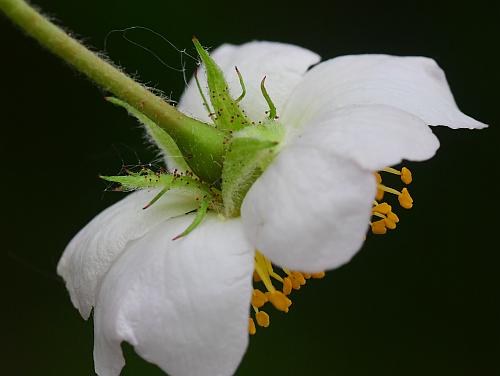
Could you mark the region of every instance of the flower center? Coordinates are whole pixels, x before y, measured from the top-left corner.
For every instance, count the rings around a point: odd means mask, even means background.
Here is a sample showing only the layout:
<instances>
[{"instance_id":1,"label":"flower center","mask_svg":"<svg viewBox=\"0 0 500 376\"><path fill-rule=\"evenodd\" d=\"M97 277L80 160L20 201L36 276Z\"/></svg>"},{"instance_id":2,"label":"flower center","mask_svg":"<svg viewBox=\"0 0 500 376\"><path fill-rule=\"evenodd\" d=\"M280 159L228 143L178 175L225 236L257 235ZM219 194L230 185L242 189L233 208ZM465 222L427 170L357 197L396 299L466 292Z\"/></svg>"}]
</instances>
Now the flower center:
<instances>
[{"instance_id":1,"label":"flower center","mask_svg":"<svg viewBox=\"0 0 500 376\"><path fill-rule=\"evenodd\" d=\"M396 228L396 224L399 222L399 218L392 210L392 206L384 200L385 192L396 196L401 207L407 209L411 209L413 205L413 200L407 188L403 187L401 191L383 184L382 183L382 172L394 175L399 175L402 181L405 185L409 185L412 181L412 173L408 168L404 167L400 170L392 168L387 168L375 173L378 187L376 198L373 203L372 214L373 220L370 222L372 233L379 235L387 233L387 229L392 230Z\"/></svg>"},{"instance_id":2,"label":"flower center","mask_svg":"<svg viewBox=\"0 0 500 376\"><path fill-rule=\"evenodd\" d=\"M293 290L299 290L306 282L309 278L320 279L326 276L324 272L310 274L296 271L290 271L286 268L275 270L270 260L268 259L258 251L256 251L255 258L255 268L253 276L254 286L251 303L254 317L249 317L249 333L253 336L256 332L256 324L261 327L268 327L270 324L270 316L262 309L268 302L276 309L287 314L292 303L290 296ZM281 289L277 289L274 285L274 283L280 284Z\"/></svg>"}]
</instances>

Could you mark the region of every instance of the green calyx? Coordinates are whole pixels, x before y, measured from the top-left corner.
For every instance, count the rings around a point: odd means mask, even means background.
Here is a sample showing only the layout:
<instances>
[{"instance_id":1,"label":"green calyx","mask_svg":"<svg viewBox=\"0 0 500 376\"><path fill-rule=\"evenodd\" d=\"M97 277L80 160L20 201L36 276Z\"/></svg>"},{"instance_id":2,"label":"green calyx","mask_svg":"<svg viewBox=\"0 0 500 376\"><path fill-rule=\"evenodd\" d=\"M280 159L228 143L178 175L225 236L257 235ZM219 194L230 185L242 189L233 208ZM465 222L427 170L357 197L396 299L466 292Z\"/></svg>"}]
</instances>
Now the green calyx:
<instances>
[{"instance_id":1,"label":"green calyx","mask_svg":"<svg viewBox=\"0 0 500 376\"><path fill-rule=\"evenodd\" d=\"M226 217L236 217L240 215L240 207L248 191L256 180L265 170L281 149L285 133L284 128L277 122L276 109L265 87L265 76L261 83L262 94L269 105L268 118L263 124L252 122L240 107L240 102L244 101L246 90L243 76L235 66L242 90L241 95L234 100L230 93L227 82L221 70L195 37L193 42L205 69L208 88L203 88L196 74L195 79L199 92L201 101L214 124L208 124L186 117L180 120L181 127L164 127L156 123L153 119L129 104L115 98L107 98L111 103L123 107L143 124L148 134L165 156L174 166L169 166L169 171L158 173L148 170L123 176L103 177L103 179L120 184L123 190L151 188L160 188L159 192L145 208L152 205L171 189L190 190L199 202L199 208L193 222L179 237L185 236L200 224L209 210L214 211ZM209 104L204 89L208 89Z\"/></svg>"},{"instance_id":2,"label":"green calyx","mask_svg":"<svg viewBox=\"0 0 500 376\"><path fill-rule=\"evenodd\" d=\"M222 175L222 197L224 205L224 215L228 217L239 216L241 204L251 186L255 181L265 170L279 152L281 148L284 135L284 129L281 125L274 122L248 127L234 134L226 154Z\"/></svg>"},{"instance_id":3,"label":"green calyx","mask_svg":"<svg viewBox=\"0 0 500 376\"><path fill-rule=\"evenodd\" d=\"M207 78L209 95L210 101L213 107L212 112L206 100L202 90L198 82L198 86L205 106L211 115L216 127L223 131L233 131L242 129L251 123L237 103L244 97L244 84L242 84L243 94L236 101L230 96L228 85L221 70L215 62L201 45L197 39L193 37L193 42L198 53L205 68ZM240 83L244 83L241 74L236 70L237 73L240 78Z\"/></svg>"},{"instance_id":4,"label":"green calyx","mask_svg":"<svg viewBox=\"0 0 500 376\"><path fill-rule=\"evenodd\" d=\"M169 164L169 170L158 173L148 170L123 176L107 177L102 178L118 184L124 189L158 188L159 192L145 208L152 205L171 189L189 190L200 203L197 215L190 226L180 235L184 236L200 224L209 209L229 217L239 216L241 203L248 190L280 150L284 131L276 122L276 109L262 82L261 90L269 106L269 122L254 127L239 105L244 99L246 91L242 75L235 66L242 90L241 95L233 100L222 71L195 38L193 42L206 71L210 104L207 100L202 87L196 78L202 102L214 124L208 124L186 116L164 100L86 47L48 19L24 0L0 0L0 11L19 27L43 46L115 97L107 99L112 103L124 108L143 124L151 138L166 157Z\"/></svg>"}]
</instances>

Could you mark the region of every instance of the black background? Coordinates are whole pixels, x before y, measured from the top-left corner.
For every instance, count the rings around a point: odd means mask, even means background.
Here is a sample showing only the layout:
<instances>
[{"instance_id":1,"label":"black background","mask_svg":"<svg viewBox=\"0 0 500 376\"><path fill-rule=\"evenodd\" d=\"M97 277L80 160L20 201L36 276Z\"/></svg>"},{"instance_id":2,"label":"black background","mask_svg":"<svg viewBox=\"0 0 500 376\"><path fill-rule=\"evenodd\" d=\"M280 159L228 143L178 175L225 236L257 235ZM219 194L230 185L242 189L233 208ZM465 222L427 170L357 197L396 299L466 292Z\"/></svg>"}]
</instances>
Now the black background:
<instances>
[{"instance_id":1,"label":"black background","mask_svg":"<svg viewBox=\"0 0 500 376\"><path fill-rule=\"evenodd\" d=\"M386 237L369 237L363 249L350 264L328 274L325 280L312 282L294 296L294 307L287 316L272 313L272 325L254 337L237 375L441 375L500 375L500 289L498 233L498 98L499 79L498 70L499 7L496 2L407 3L332 1L326 4L310 2L294 5L290 2L191 2L112 0L36 0L36 4L95 49L102 50L108 31L138 25L154 29L182 48L192 52L191 35L197 35L207 47L227 42L240 43L255 39L273 40L300 45L320 53L326 59L345 54L378 52L402 55L421 55L435 58L445 71L458 104L464 112L492 126L484 131L434 129L442 144L434 160L410 165L416 178L411 190L416 204L412 211L403 213L401 226ZM103 100L105 94L9 24L8 20L0 19L2 205L2 286L1 373L8 375L92 375L92 322L85 323L72 306L62 281L55 274L56 263L69 239L98 212L122 197L119 193L104 192L105 184L97 179L98 173L116 174L124 164L149 163L156 155L145 144L135 120ZM145 82L178 99L184 87L183 75L160 64L153 56L127 42L118 32L107 39L109 57ZM149 32L135 31L127 35L162 57L168 64L178 65L180 54ZM144 362L126 346L128 363L122 375L162 375L157 368ZM188 60L189 74L195 65Z\"/></svg>"}]
</instances>

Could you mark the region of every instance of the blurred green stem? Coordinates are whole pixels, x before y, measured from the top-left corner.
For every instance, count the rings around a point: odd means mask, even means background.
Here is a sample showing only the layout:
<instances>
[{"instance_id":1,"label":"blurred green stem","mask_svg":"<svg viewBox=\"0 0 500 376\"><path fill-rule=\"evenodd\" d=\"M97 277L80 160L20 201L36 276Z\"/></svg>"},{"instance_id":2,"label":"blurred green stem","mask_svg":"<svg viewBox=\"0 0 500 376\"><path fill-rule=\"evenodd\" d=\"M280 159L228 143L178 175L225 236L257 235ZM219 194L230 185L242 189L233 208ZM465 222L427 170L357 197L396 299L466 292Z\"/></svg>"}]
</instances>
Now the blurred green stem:
<instances>
[{"instance_id":1,"label":"blurred green stem","mask_svg":"<svg viewBox=\"0 0 500 376\"><path fill-rule=\"evenodd\" d=\"M222 160L224 135L213 127L186 116L157 96L71 37L64 31L52 23L23 0L0 0L0 9L16 24L45 47L84 74L100 86L126 102L146 115L163 129L175 140L190 166L197 175L204 180L211 182L217 180L220 175L220 167Z\"/></svg>"}]
</instances>

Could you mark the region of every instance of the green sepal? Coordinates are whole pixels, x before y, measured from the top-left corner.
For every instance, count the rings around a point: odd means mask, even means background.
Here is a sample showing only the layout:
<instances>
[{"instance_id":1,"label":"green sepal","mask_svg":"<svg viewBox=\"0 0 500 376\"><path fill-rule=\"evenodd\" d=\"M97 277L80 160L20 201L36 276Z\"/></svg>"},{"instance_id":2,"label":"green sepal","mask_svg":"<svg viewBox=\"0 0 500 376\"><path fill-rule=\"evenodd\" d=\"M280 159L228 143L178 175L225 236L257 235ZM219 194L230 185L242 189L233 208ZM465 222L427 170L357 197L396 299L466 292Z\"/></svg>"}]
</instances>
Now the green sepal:
<instances>
[{"instance_id":1,"label":"green sepal","mask_svg":"<svg viewBox=\"0 0 500 376\"><path fill-rule=\"evenodd\" d=\"M240 206L246 194L254 182L263 172L279 151L281 147L284 134L284 128L275 122L265 123L266 124L246 128L238 132L234 133L226 155L222 175L222 197L224 205L224 213L228 218L240 215Z\"/></svg>"},{"instance_id":2,"label":"green sepal","mask_svg":"<svg viewBox=\"0 0 500 376\"><path fill-rule=\"evenodd\" d=\"M261 82L261 91L269 107L268 116L269 119L273 120L278 117L277 116L277 112L276 108L265 87L265 83L266 77L264 77Z\"/></svg>"},{"instance_id":3,"label":"green sepal","mask_svg":"<svg viewBox=\"0 0 500 376\"><path fill-rule=\"evenodd\" d=\"M215 124L218 129L226 131L237 131L251 124L250 122L238 105L238 101L233 99L230 94L228 85L221 70L215 62L209 55L196 38L193 38L193 42L198 53L205 67L208 85L210 101L211 101L215 115L213 118Z\"/></svg>"},{"instance_id":4,"label":"green sepal","mask_svg":"<svg viewBox=\"0 0 500 376\"><path fill-rule=\"evenodd\" d=\"M190 225L180 234L172 239L176 240L187 235L200 225L207 214L209 208L219 211L221 206L220 203L219 194L214 190L194 177L167 173L156 173L148 169L143 169L138 173L128 171L128 175L120 176L100 176L104 180L120 184L120 188L128 191L152 188L161 188L161 191L148 203L142 209L147 209L153 205L165 194L172 189L177 189L186 191L193 194L195 200L199 201L199 206L195 217Z\"/></svg>"},{"instance_id":5,"label":"green sepal","mask_svg":"<svg viewBox=\"0 0 500 376\"><path fill-rule=\"evenodd\" d=\"M145 115L127 103L115 97L107 97L106 100L125 109L141 123L146 130L148 135L165 156L172 160L175 164L175 168L183 172L191 172L191 169L190 169L177 145L170 135Z\"/></svg>"},{"instance_id":6,"label":"green sepal","mask_svg":"<svg viewBox=\"0 0 500 376\"><path fill-rule=\"evenodd\" d=\"M180 189L191 193L199 199L208 199L213 200L214 194L211 188L196 178L191 176L175 174L155 172L149 169L143 169L139 172L128 172L128 175L118 176L99 176L104 180L120 184L122 190L129 191L144 189L158 188L162 188L165 192L171 189ZM155 197L146 207L150 206L159 198Z\"/></svg>"},{"instance_id":7,"label":"green sepal","mask_svg":"<svg viewBox=\"0 0 500 376\"><path fill-rule=\"evenodd\" d=\"M208 211L209 204L209 200L203 199L205 200L201 200L200 205L196 213L196 215L191 224L180 234L174 237L172 240L176 240L182 237L186 236L201 224L201 223L206 216Z\"/></svg>"}]
</instances>

